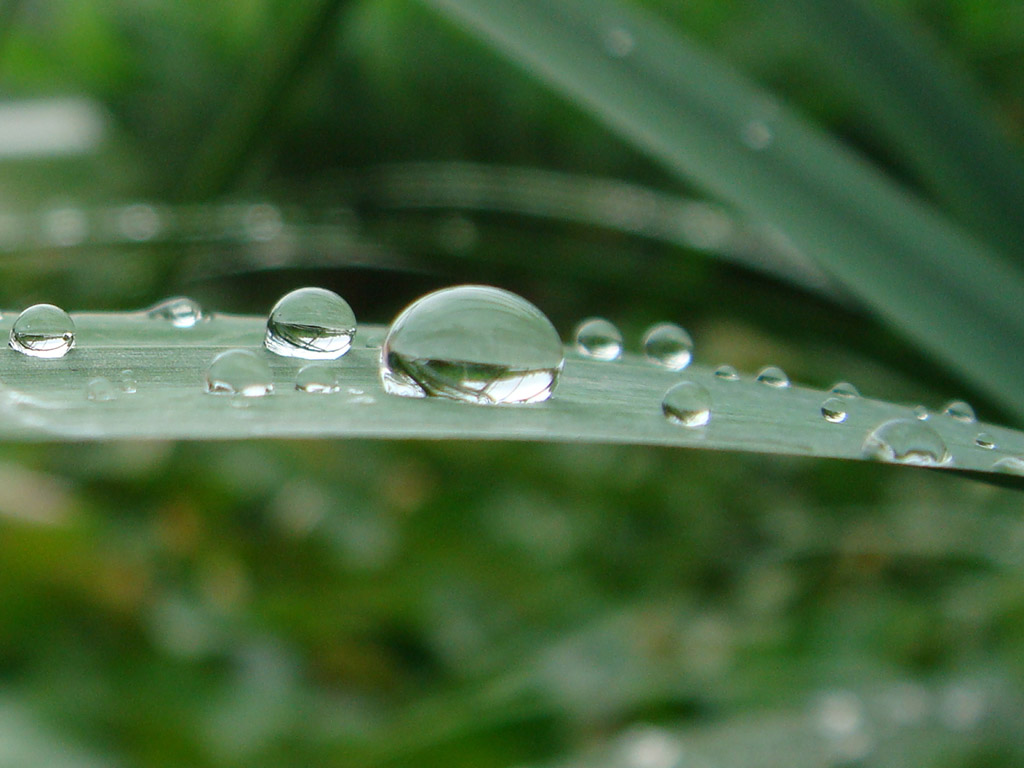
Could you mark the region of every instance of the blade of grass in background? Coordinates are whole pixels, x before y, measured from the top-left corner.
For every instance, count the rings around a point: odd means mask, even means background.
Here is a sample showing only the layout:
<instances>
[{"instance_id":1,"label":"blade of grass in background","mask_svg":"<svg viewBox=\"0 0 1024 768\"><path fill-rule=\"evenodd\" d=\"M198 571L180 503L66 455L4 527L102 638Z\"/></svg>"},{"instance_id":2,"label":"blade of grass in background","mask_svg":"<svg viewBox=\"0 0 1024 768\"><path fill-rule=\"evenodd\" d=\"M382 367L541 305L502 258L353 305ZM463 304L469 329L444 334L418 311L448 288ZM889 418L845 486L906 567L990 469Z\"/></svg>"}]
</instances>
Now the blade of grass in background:
<instances>
[{"instance_id":1,"label":"blade of grass in background","mask_svg":"<svg viewBox=\"0 0 1024 768\"><path fill-rule=\"evenodd\" d=\"M890 149L905 161L945 206L980 237L1019 257L1024 243L1024 166L1019 147L1012 146L990 117L993 111L965 76L935 58L918 33L860 0L786 0L785 4L806 33L806 41L820 66L858 102L869 130L880 132Z\"/></svg>"},{"instance_id":2,"label":"blade of grass in background","mask_svg":"<svg viewBox=\"0 0 1024 768\"><path fill-rule=\"evenodd\" d=\"M648 15L609 0L523 0L514 4L496 0L423 0L492 43L667 166L752 217L774 225L877 314L1022 420L1024 405L1019 382L1024 381L1024 359L1012 352L1024 332L1024 277L989 250L851 152L786 111L771 98Z\"/></svg>"}]
</instances>

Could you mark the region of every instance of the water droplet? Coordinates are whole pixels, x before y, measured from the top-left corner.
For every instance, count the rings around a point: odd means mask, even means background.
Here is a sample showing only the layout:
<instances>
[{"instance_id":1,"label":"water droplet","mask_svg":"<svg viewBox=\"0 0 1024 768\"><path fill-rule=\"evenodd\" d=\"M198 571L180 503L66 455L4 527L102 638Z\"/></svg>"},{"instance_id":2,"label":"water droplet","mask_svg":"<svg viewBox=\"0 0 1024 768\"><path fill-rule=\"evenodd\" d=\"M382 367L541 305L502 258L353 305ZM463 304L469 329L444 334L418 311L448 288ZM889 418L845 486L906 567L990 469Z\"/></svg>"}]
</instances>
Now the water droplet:
<instances>
[{"instance_id":1,"label":"water droplet","mask_svg":"<svg viewBox=\"0 0 1024 768\"><path fill-rule=\"evenodd\" d=\"M1007 456L995 462L993 466L993 470L999 473L1020 476L1024 476L1024 458L1013 456Z\"/></svg>"},{"instance_id":2,"label":"water droplet","mask_svg":"<svg viewBox=\"0 0 1024 768\"><path fill-rule=\"evenodd\" d=\"M116 216L116 223L118 231L126 239L138 242L150 240L158 235L162 226L159 213L150 205L141 203L126 206L118 210Z\"/></svg>"},{"instance_id":3,"label":"water droplet","mask_svg":"<svg viewBox=\"0 0 1024 768\"><path fill-rule=\"evenodd\" d=\"M924 405L918 405L913 408L914 415L916 419L923 421L928 420L930 416L930 412Z\"/></svg>"},{"instance_id":4,"label":"water droplet","mask_svg":"<svg viewBox=\"0 0 1024 768\"><path fill-rule=\"evenodd\" d=\"M687 367L692 359L693 347L692 339L684 329L672 323L663 323L652 326L645 334L642 341L642 345L646 356L649 360L672 370L681 370Z\"/></svg>"},{"instance_id":5,"label":"water droplet","mask_svg":"<svg viewBox=\"0 0 1024 768\"><path fill-rule=\"evenodd\" d=\"M51 304L37 304L23 311L15 321L10 332L9 345L12 349L33 357L51 359L63 357L75 344L75 328L71 317L63 310Z\"/></svg>"},{"instance_id":6,"label":"water droplet","mask_svg":"<svg viewBox=\"0 0 1024 768\"><path fill-rule=\"evenodd\" d=\"M204 313L200 305L192 299L185 297L173 297L154 304L146 310L147 316L153 319L170 322L175 328L190 328L195 326L204 319Z\"/></svg>"},{"instance_id":7,"label":"water droplet","mask_svg":"<svg viewBox=\"0 0 1024 768\"><path fill-rule=\"evenodd\" d=\"M832 423L840 423L845 422L848 416L846 405L842 399L838 398L830 398L825 400L821 406L821 413L824 419Z\"/></svg>"},{"instance_id":8,"label":"water droplet","mask_svg":"<svg viewBox=\"0 0 1024 768\"><path fill-rule=\"evenodd\" d=\"M975 444L979 447L988 450L993 450L996 446L994 439L989 433L981 432L975 437Z\"/></svg>"},{"instance_id":9,"label":"water droplet","mask_svg":"<svg viewBox=\"0 0 1024 768\"><path fill-rule=\"evenodd\" d=\"M575 331L575 347L581 355L591 358L604 361L612 361L621 357L623 349L623 337L617 327L607 320L599 318L591 318L582 322Z\"/></svg>"},{"instance_id":10,"label":"water droplet","mask_svg":"<svg viewBox=\"0 0 1024 768\"><path fill-rule=\"evenodd\" d=\"M887 461L922 466L937 466L947 463L950 459L946 445L938 433L927 425L913 419L893 419L882 424L869 434L865 441L863 448L866 457Z\"/></svg>"},{"instance_id":11,"label":"water droplet","mask_svg":"<svg viewBox=\"0 0 1024 768\"><path fill-rule=\"evenodd\" d=\"M206 391L210 393L236 395L247 397L257 397L266 395L273 390L272 375L267 361L249 350L231 349L218 354L211 362L206 374Z\"/></svg>"},{"instance_id":12,"label":"water droplet","mask_svg":"<svg viewBox=\"0 0 1024 768\"><path fill-rule=\"evenodd\" d=\"M847 382L838 382L830 388L831 393L843 398L856 398L860 396L860 394L856 387L852 384Z\"/></svg>"},{"instance_id":13,"label":"water droplet","mask_svg":"<svg viewBox=\"0 0 1024 768\"><path fill-rule=\"evenodd\" d=\"M515 294L494 287L467 285L440 290L419 299L404 310L393 323L382 346L380 375L385 389L389 394L411 397L435 396L470 402L489 404L541 402L551 396L564 363L563 347L557 331L539 309Z\"/></svg>"},{"instance_id":14,"label":"water droplet","mask_svg":"<svg viewBox=\"0 0 1024 768\"><path fill-rule=\"evenodd\" d=\"M607 31L605 38L605 45L606 49L611 56L618 58L623 58L629 55L635 49L635 41L634 37L630 31L622 27L613 27Z\"/></svg>"},{"instance_id":15,"label":"water droplet","mask_svg":"<svg viewBox=\"0 0 1024 768\"><path fill-rule=\"evenodd\" d=\"M121 372L121 390L127 394L133 394L137 392L137 382L132 371L130 369L126 369Z\"/></svg>"},{"instance_id":16,"label":"water droplet","mask_svg":"<svg viewBox=\"0 0 1024 768\"><path fill-rule=\"evenodd\" d=\"M741 139L748 148L755 151L761 151L766 149L771 145L774 140L774 132L769 124L762 120L751 120L744 125L741 132Z\"/></svg>"},{"instance_id":17,"label":"water droplet","mask_svg":"<svg viewBox=\"0 0 1024 768\"><path fill-rule=\"evenodd\" d=\"M118 395L118 390L110 380L104 377L98 377L90 380L87 385L86 393L88 400L96 402L102 402L114 400Z\"/></svg>"},{"instance_id":18,"label":"water droplet","mask_svg":"<svg viewBox=\"0 0 1024 768\"><path fill-rule=\"evenodd\" d=\"M89 225L88 220L84 212L76 208L58 208L45 213L43 224L44 236L49 243L62 247L68 247L80 244L85 240L88 234Z\"/></svg>"},{"instance_id":19,"label":"water droplet","mask_svg":"<svg viewBox=\"0 0 1024 768\"><path fill-rule=\"evenodd\" d=\"M267 323L265 342L266 348L277 355L307 359L336 359L348 352L356 330L356 318L351 308L345 300L335 293L326 289L307 287L290 292L281 298L271 310Z\"/></svg>"},{"instance_id":20,"label":"water droplet","mask_svg":"<svg viewBox=\"0 0 1024 768\"><path fill-rule=\"evenodd\" d=\"M733 382L740 380L740 376L735 367L725 364L727 365L722 365L715 369L714 374L720 380Z\"/></svg>"},{"instance_id":21,"label":"water droplet","mask_svg":"<svg viewBox=\"0 0 1024 768\"><path fill-rule=\"evenodd\" d=\"M266 203L257 203L245 208L242 217L242 228L248 240L266 242L274 239L280 234L283 228L283 221L280 211L276 206Z\"/></svg>"},{"instance_id":22,"label":"water droplet","mask_svg":"<svg viewBox=\"0 0 1024 768\"><path fill-rule=\"evenodd\" d=\"M767 366L760 371L756 377L756 381L765 385L777 388L786 388L790 386L790 381L787 374L780 368L776 366Z\"/></svg>"},{"instance_id":23,"label":"water droplet","mask_svg":"<svg viewBox=\"0 0 1024 768\"><path fill-rule=\"evenodd\" d=\"M296 376L295 388L300 391L308 393L327 394L339 391L340 387L337 371L326 365L314 363L307 365L300 369Z\"/></svg>"},{"instance_id":24,"label":"water droplet","mask_svg":"<svg viewBox=\"0 0 1024 768\"><path fill-rule=\"evenodd\" d=\"M711 396L707 389L698 383L686 381L673 386L665 395L662 402L662 409L664 414L670 422L687 427L702 427L707 425L711 418Z\"/></svg>"},{"instance_id":25,"label":"water droplet","mask_svg":"<svg viewBox=\"0 0 1024 768\"><path fill-rule=\"evenodd\" d=\"M958 421L965 423L972 423L976 421L976 417L973 409L968 403L959 400L955 400L948 403L943 410L944 414Z\"/></svg>"}]
</instances>

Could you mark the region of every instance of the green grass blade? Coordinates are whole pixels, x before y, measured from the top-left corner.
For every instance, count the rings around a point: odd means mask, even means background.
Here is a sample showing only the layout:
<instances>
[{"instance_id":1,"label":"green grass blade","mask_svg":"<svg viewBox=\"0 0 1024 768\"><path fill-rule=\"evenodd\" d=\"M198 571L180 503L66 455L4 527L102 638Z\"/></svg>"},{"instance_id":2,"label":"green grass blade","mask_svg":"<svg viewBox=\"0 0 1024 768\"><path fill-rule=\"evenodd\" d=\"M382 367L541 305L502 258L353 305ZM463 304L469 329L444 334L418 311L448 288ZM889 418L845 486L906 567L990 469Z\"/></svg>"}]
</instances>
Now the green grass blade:
<instances>
[{"instance_id":1,"label":"green grass blade","mask_svg":"<svg viewBox=\"0 0 1024 768\"><path fill-rule=\"evenodd\" d=\"M1018 147L1012 146L989 117L994 112L963 75L938 60L928 51L917 34L860 0L786 0L795 17L806 31L808 44L818 53L817 61L859 102L870 129L880 132L890 148L908 164L943 203L978 235L1011 253L1019 253L1024 245L1024 164Z\"/></svg>"},{"instance_id":2,"label":"green grass blade","mask_svg":"<svg viewBox=\"0 0 1024 768\"><path fill-rule=\"evenodd\" d=\"M378 377L379 344L387 329L381 326L360 326L353 348L334 364L341 388L337 393L313 394L296 390L295 375L306 361L275 356L263 349L264 317L219 315L185 330L138 313L77 313L76 347L61 359L41 360L6 350L0 357L0 438L21 440L214 439L257 437L341 437L515 440L642 444L851 459L865 458L866 437L883 421L916 418L911 408L862 397L840 399L846 415L840 424L824 419L822 407L830 393L798 387L771 387L749 376L727 381L707 367L693 365L681 372L669 370L633 354L612 363L583 358L570 349L555 395L545 403L515 406L481 406L447 400L398 397L384 393ZM928 423L949 450L945 468L992 474L996 461L1024 455L1024 433L992 425L960 421L943 414L931 414ZM266 397L242 398L205 392L204 375L211 358L228 348L249 348L266 359L274 374L274 392ZM711 420L707 426L686 427L670 422L663 413L662 400L667 390L684 380L705 387L711 399ZM9 335L14 313L4 313L0 334ZM988 447L976 445L978 433L987 433ZM106 378L105 389L89 383Z\"/></svg>"},{"instance_id":3,"label":"green grass blade","mask_svg":"<svg viewBox=\"0 0 1024 768\"><path fill-rule=\"evenodd\" d=\"M1024 333L1024 277L1014 268L842 146L781 108L774 100L648 16L610 0L521 0L424 0L483 37L675 171L751 217L772 224L873 311L972 384L1024 420L1020 383L1024 378L1024 358L1011 352ZM609 46L610 39L627 40L628 48Z\"/></svg>"}]
</instances>

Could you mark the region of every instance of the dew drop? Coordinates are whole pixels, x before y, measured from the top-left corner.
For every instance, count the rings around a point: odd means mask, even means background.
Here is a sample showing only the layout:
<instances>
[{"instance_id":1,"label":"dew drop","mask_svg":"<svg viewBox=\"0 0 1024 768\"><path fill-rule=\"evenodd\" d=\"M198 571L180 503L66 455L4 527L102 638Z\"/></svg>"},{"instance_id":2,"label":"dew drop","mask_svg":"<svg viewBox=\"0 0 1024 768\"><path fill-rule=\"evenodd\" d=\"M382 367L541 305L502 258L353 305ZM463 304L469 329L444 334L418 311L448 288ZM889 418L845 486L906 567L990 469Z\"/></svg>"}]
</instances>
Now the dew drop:
<instances>
[{"instance_id":1,"label":"dew drop","mask_svg":"<svg viewBox=\"0 0 1024 768\"><path fill-rule=\"evenodd\" d=\"M299 391L307 393L326 394L337 392L340 388L337 371L326 365L314 363L305 366L297 372L295 382L295 388Z\"/></svg>"},{"instance_id":2,"label":"dew drop","mask_svg":"<svg viewBox=\"0 0 1024 768\"><path fill-rule=\"evenodd\" d=\"M959 400L955 400L948 403L943 410L943 414L963 423L972 423L976 421L975 413L972 407L968 403Z\"/></svg>"},{"instance_id":3,"label":"dew drop","mask_svg":"<svg viewBox=\"0 0 1024 768\"><path fill-rule=\"evenodd\" d=\"M741 131L741 139L745 146L750 149L756 151L761 151L766 149L771 145L774 140L774 132L769 124L762 120L751 120L744 125Z\"/></svg>"},{"instance_id":4,"label":"dew drop","mask_svg":"<svg viewBox=\"0 0 1024 768\"><path fill-rule=\"evenodd\" d=\"M152 239L158 235L162 226L160 215L151 205L140 203L126 206L117 211L117 227L120 234L126 239L137 242L144 242Z\"/></svg>"},{"instance_id":5,"label":"dew drop","mask_svg":"<svg viewBox=\"0 0 1024 768\"><path fill-rule=\"evenodd\" d=\"M665 395L662 402L663 413L670 422L687 427L702 427L707 425L711 418L711 396L707 389L698 383L686 381L673 386Z\"/></svg>"},{"instance_id":6,"label":"dew drop","mask_svg":"<svg viewBox=\"0 0 1024 768\"><path fill-rule=\"evenodd\" d=\"M776 366L767 366L760 371L756 377L756 381L765 385L777 388L786 388L790 386L790 381L787 374L780 368Z\"/></svg>"},{"instance_id":7,"label":"dew drop","mask_svg":"<svg viewBox=\"0 0 1024 768\"><path fill-rule=\"evenodd\" d=\"M44 234L48 242L60 247L69 247L82 243L88 235L89 223L85 213L80 209L70 207L51 210L45 214L43 222Z\"/></svg>"},{"instance_id":8,"label":"dew drop","mask_svg":"<svg viewBox=\"0 0 1024 768\"><path fill-rule=\"evenodd\" d=\"M467 285L440 290L419 299L404 310L392 324L382 347L380 373L385 390L390 394L411 397L442 397L462 401L486 404L528 403L544 401L551 396L564 363L563 347L557 331L541 311L521 297L504 290L487 286Z\"/></svg>"},{"instance_id":9,"label":"dew drop","mask_svg":"<svg viewBox=\"0 0 1024 768\"><path fill-rule=\"evenodd\" d=\"M114 400L118 395L118 391L114 384L108 379L104 377L98 377L90 380L87 385L86 392L87 399L94 402L104 402Z\"/></svg>"},{"instance_id":10,"label":"dew drop","mask_svg":"<svg viewBox=\"0 0 1024 768\"><path fill-rule=\"evenodd\" d=\"M996 461L992 468L995 472L1017 476L1024 476L1024 458L1015 456L1007 456Z\"/></svg>"},{"instance_id":11,"label":"dew drop","mask_svg":"<svg viewBox=\"0 0 1024 768\"><path fill-rule=\"evenodd\" d=\"M823 418L830 423L840 423L845 422L848 416L846 405L841 398L827 398L821 405L821 413Z\"/></svg>"},{"instance_id":12,"label":"dew drop","mask_svg":"<svg viewBox=\"0 0 1024 768\"><path fill-rule=\"evenodd\" d=\"M642 342L644 353L649 360L660 365L673 370L681 370L687 367L692 359L693 349L693 343L691 337L683 328L671 323L662 323L653 326L645 333Z\"/></svg>"},{"instance_id":13,"label":"dew drop","mask_svg":"<svg viewBox=\"0 0 1024 768\"><path fill-rule=\"evenodd\" d=\"M613 27L607 31L605 38L605 45L606 49L610 55L616 58L623 58L629 56L635 48L636 43L633 35L628 29L621 27Z\"/></svg>"},{"instance_id":14,"label":"dew drop","mask_svg":"<svg viewBox=\"0 0 1024 768\"><path fill-rule=\"evenodd\" d=\"M831 393L840 397L849 398L856 398L860 396L860 394L856 387L852 384L847 382L838 382L830 388Z\"/></svg>"},{"instance_id":15,"label":"dew drop","mask_svg":"<svg viewBox=\"0 0 1024 768\"><path fill-rule=\"evenodd\" d=\"M64 310L49 304L37 304L23 311L14 322L9 336L9 346L13 349L29 356L48 359L53 359L62 357L75 346L75 328L72 319Z\"/></svg>"},{"instance_id":16,"label":"dew drop","mask_svg":"<svg viewBox=\"0 0 1024 768\"><path fill-rule=\"evenodd\" d=\"M605 319L597 318L590 318L582 322L577 328L575 334L575 345L578 352L583 356L604 361L612 361L621 357L623 349L623 338L621 333L615 325Z\"/></svg>"},{"instance_id":17,"label":"dew drop","mask_svg":"<svg viewBox=\"0 0 1024 768\"><path fill-rule=\"evenodd\" d=\"M274 306L269 315L264 343L267 349L280 356L308 359L337 359L349 351L356 329L356 318L351 308L345 300L334 292L320 288L307 287L295 290L285 295Z\"/></svg>"},{"instance_id":18,"label":"dew drop","mask_svg":"<svg viewBox=\"0 0 1024 768\"><path fill-rule=\"evenodd\" d=\"M276 206L266 203L258 203L249 206L244 210L242 218L242 227L246 237L252 241L260 241L264 242L272 240L278 236L283 229L283 222L280 210Z\"/></svg>"},{"instance_id":19,"label":"dew drop","mask_svg":"<svg viewBox=\"0 0 1024 768\"><path fill-rule=\"evenodd\" d=\"M924 405L918 405L913 408L914 415L916 419L923 421L928 420L930 416L930 412Z\"/></svg>"},{"instance_id":20,"label":"dew drop","mask_svg":"<svg viewBox=\"0 0 1024 768\"><path fill-rule=\"evenodd\" d=\"M121 390L127 394L133 394L137 392L137 382L131 369L126 369L121 372Z\"/></svg>"},{"instance_id":21,"label":"dew drop","mask_svg":"<svg viewBox=\"0 0 1024 768\"><path fill-rule=\"evenodd\" d=\"M975 437L975 444L979 447L990 451L996 447L995 441L991 435L982 431Z\"/></svg>"},{"instance_id":22,"label":"dew drop","mask_svg":"<svg viewBox=\"0 0 1024 768\"><path fill-rule=\"evenodd\" d=\"M725 364L727 365L722 365L715 369L714 374L720 380L733 382L741 380L739 374L735 367Z\"/></svg>"},{"instance_id":23,"label":"dew drop","mask_svg":"<svg viewBox=\"0 0 1024 768\"><path fill-rule=\"evenodd\" d=\"M185 297L174 297L156 303L147 309L146 313L149 318L168 322L176 328L192 328L204 319L204 313L200 305L192 299Z\"/></svg>"},{"instance_id":24,"label":"dew drop","mask_svg":"<svg viewBox=\"0 0 1024 768\"><path fill-rule=\"evenodd\" d=\"M245 397L257 397L266 395L273 390L272 377L268 362L251 351L240 349L231 349L218 354L211 362L206 373L206 391L215 394L239 395Z\"/></svg>"},{"instance_id":25,"label":"dew drop","mask_svg":"<svg viewBox=\"0 0 1024 768\"><path fill-rule=\"evenodd\" d=\"M938 433L929 426L913 419L895 419L883 423L868 435L863 446L864 456L885 461L922 466L937 466L949 462L950 458L946 445Z\"/></svg>"}]
</instances>

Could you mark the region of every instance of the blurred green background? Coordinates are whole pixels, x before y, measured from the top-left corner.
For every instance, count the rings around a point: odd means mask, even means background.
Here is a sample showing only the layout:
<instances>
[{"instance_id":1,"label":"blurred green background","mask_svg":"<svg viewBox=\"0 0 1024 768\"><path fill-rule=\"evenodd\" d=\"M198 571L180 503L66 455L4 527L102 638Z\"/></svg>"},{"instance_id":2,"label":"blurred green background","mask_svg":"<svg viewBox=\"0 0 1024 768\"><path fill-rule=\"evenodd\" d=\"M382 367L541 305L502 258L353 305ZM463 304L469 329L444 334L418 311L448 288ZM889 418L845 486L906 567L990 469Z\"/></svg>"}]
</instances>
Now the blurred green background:
<instances>
[{"instance_id":1,"label":"blurred green background","mask_svg":"<svg viewBox=\"0 0 1024 768\"><path fill-rule=\"evenodd\" d=\"M602 446L340 441L10 445L0 446L0 766L623 766L627 768L871 765L1024 766L1024 520L1019 493L925 471L709 452ZM13 311L42 300L71 310L136 308L171 294L190 294L210 310L263 313L287 290L311 283L341 292L364 322L385 323L418 294L456 282L486 282L518 291L543 309L567 339L579 318L600 314L621 325L631 349L648 323L671 319L692 331L700 363L728 362L747 372L772 362L814 387L849 378L866 394L932 406L967 395L986 419L1001 414L846 300L716 257L716 231L745 227L724 210L706 208L690 247L644 231L653 193L701 198L590 118L413 0L326 1L7 0L0 9L0 305ZM647 0L644 5L917 189L916 173L888 156L851 83L824 67L810 30L775 0ZM968 74L992 100L992 116L1009 137L1024 133L1024 6L1017 0L878 0L879 7L912 25L945 64ZM22 150L3 126L23 125L30 107L67 129L47 147L43 130ZM517 175L518 205L467 182L505 189L509 166L561 173ZM754 235L745 260L773 259L771 244ZM616 179L611 201L598 205L594 178Z\"/></svg>"}]
</instances>

